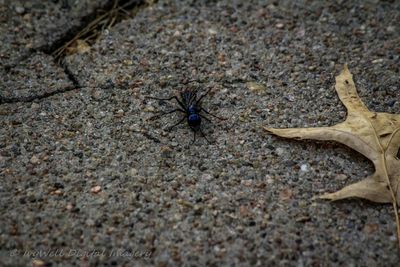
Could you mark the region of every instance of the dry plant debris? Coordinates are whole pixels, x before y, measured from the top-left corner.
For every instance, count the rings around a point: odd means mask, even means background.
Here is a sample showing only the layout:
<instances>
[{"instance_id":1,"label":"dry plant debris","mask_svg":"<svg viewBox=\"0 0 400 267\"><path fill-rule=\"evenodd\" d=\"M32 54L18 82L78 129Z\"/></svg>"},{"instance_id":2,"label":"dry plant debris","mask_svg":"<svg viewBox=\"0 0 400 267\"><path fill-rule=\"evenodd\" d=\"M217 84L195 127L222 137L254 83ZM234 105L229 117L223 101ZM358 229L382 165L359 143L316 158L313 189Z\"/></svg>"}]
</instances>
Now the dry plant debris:
<instances>
[{"instance_id":1,"label":"dry plant debris","mask_svg":"<svg viewBox=\"0 0 400 267\"><path fill-rule=\"evenodd\" d=\"M57 49L52 54L58 61L66 55L69 55L77 53L84 53L90 51L90 45L94 43L98 40L105 30L110 28L120 21L127 18L132 17L136 14L138 10L138 6L136 6L132 9L129 10L125 9L133 5L138 2L136 0L126 1L123 5L120 0L114 0L113 4L111 9L100 15L99 15L92 21L83 29L79 32L70 40ZM148 5L152 3L149 1L144 2Z\"/></svg>"},{"instance_id":2,"label":"dry plant debris","mask_svg":"<svg viewBox=\"0 0 400 267\"><path fill-rule=\"evenodd\" d=\"M400 227L398 209L398 205L400 205L400 194L399 190L400 176L400 160L397 156L400 148L400 114L379 113L370 111L368 109L358 96L352 76L346 64L343 70L336 78L336 83L335 88L341 101L347 109L348 114L345 121L329 127L277 129L265 127L264 129L270 133L282 137L300 139L330 140L339 142L346 145L362 154L373 162L375 169L375 173L361 181L347 186L337 192L324 194L318 198L332 200L336 200L354 197L362 198L379 203L392 203L395 214L397 229L397 237L400 245Z\"/></svg>"}]
</instances>

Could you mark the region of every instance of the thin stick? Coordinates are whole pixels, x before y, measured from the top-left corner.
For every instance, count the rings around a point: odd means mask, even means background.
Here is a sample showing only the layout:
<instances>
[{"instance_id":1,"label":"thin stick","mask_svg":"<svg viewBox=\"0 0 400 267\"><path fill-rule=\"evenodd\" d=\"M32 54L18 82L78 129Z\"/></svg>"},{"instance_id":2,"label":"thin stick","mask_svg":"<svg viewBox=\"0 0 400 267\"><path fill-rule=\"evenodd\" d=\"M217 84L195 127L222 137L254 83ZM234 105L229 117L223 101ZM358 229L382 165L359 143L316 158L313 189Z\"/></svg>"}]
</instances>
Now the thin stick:
<instances>
[{"instance_id":1,"label":"thin stick","mask_svg":"<svg viewBox=\"0 0 400 267\"><path fill-rule=\"evenodd\" d=\"M70 46L79 39L83 36L92 31L96 28L99 24L104 23L107 25L106 18L111 17L110 23L108 23L109 27L113 25L115 22L119 11L124 9L135 2L135 0L130 1L127 3L123 5L118 7L118 0L115 0L112 9L96 18L91 22L82 30L69 41L67 42L62 46L53 52L52 55L56 58L58 58L65 52L66 48ZM85 38L85 40L91 39L92 35L89 37Z\"/></svg>"}]
</instances>

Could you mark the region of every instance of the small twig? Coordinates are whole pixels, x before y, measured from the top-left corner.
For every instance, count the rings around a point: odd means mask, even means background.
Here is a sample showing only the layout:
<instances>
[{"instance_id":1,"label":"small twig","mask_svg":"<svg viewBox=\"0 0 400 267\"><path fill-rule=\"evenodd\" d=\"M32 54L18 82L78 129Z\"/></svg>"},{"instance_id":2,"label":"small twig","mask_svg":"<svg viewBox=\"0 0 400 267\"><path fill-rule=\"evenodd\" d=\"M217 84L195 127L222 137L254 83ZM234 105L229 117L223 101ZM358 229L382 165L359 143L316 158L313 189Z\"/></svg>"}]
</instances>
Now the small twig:
<instances>
[{"instance_id":1,"label":"small twig","mask_svg":"<svg viewBox=\"0 0 400 267\"><path fill-rule=\"evenodd\" d=\"M67 49L69 47L74 44L77 40L82 39L85 35L84 41L92 40L97 41L102 32L106 29L114 26L118 19L118 17L122 17L122 13L129 15L129 12L126 11L125 8L135 3L135 0L130 1L121 6L118 6L119 2L118 0L115 0L111 9L105 13L99 16L92 21L83 29L79 32L70 40L53 52L52 55L57 59L61 58ZM96 31L96 28L99 28L100 26L101 31ZM85 36L89 34L89 36Z\"/></svg>"}]
</instances>

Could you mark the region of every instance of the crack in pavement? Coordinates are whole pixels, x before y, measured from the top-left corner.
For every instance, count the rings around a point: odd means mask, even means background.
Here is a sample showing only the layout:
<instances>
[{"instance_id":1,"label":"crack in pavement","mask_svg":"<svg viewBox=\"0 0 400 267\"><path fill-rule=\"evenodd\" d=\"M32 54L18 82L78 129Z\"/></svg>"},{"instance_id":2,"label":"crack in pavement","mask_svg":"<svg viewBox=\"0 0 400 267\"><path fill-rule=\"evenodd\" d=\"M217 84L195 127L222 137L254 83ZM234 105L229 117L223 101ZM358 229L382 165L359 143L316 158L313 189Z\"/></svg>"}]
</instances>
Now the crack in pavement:
<instances>
[{"instance_id":1,"label":"crack in pavement","mask_svg":"<svg viewBox=\"0 0 400 267\"><path fill-rule=\"evenodd\" d=\"M30 58L35 53L43 53L50 56L54 59L54 63L61 68L62 68L69 81L73 84L73 86L41 94L42 95L28 96L4 97L0 96L0 105L7 103L30 102L43 99L58 94L82 88L77 77L73 73L63 62L64 54L59 57L54 55L55 52L76 38L77 35L81 33L86 27L96 20L100 13L104 13L105 14L113 9L117 5L120 7L125 7L126 9L143 8L149 6L144 0L110 0L103 6L98 8L88 15L81 18L81 25L72 28L61 37L50 45L46 45L35 49L30 49L23 54L16 62L20 62ZM3 66L3 69L8 72L17 67L19 63L15 63ZM125 19L121 17L111 26L113 27ZM92 32L87 33L91 36Z\"/></svg>"}]
</instances>

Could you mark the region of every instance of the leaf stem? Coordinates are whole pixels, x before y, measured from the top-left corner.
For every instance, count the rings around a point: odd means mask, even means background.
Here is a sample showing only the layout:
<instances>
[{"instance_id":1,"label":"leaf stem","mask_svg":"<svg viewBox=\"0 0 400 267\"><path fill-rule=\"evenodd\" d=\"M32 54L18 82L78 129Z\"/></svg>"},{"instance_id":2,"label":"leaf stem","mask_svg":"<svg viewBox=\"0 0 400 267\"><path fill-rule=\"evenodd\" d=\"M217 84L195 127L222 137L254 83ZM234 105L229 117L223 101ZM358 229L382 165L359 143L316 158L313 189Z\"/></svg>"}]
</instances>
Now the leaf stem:
<instances>
[{"instance_id":1,"label":"leaf stem","mask_svg":"<svg viewBox=\"0 0 400 267\"><path fill-rule=\"evenodd\" d=\"M400 251L400 221L398 212L397 199L394 193L390 180L387 169L386 158L386 151L383 147L379 139L375 129L372 124L372 123L369 119L368 121L374 131L374 135L380 148L383 162L383 167L384 172L392 199L392 202L394 210L396 223L397 231L397 235L398 247ZM388 148L393 137L400 129L400 128L396 128L392 133L387 146Z\"/></svg>"}]
</instances>

